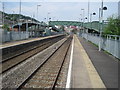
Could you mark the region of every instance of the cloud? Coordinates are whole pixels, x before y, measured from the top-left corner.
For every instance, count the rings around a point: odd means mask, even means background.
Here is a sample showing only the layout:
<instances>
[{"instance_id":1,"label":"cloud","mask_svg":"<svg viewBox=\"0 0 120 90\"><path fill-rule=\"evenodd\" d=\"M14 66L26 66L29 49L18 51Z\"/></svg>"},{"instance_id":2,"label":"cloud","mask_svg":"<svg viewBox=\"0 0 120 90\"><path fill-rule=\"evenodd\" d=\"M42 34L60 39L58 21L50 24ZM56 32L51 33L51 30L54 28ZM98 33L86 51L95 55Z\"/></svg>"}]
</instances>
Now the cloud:
<instances>
[{"instance_id":1,"label":"cloud","mask_svg":"<svg viewBox=\"0 0 120 90\"><path fill-rule=\"evenodd\" d=\"M23 2L88 2L88 0L21 0ZM3 2L19 2L19 0L0 0ZM118 2L120 0L104 0L104 2ZM91 2L101 2L101 0L89 0Z\"/></svg>"},{"instance_id":2,"label":"cloud","mask_svg":"<svg viewBox=\"0 0 120 90\"><path fill-rule=\"evenodd\" d=\"M35 14L35 18L37 18L37 5L41 5L38 9L38 13L39 17L38 18L40 21L45 19L43 18L45 18L49 17L53 19L54 16L54 20L78 20L80 17L81 19L80 14L82 14L82 13L81 9L84 8L85 10L85 16L89 16L87 15L88 10L87 7L88 3L84 2L78 2L80 3L76 2L22 2L22 14L29 16L33 15L34 14ZM108 11L107 9L104 13L104 16L105 18L117 12L117 3L110 2L107 2L103 4L108 7ZM12 13L12 11L15 11L15 13L19 13L19 4L17 1L16 3L10 2L12 3L9 2L5 3L5 11L9 13ZM95 16L93 16L93 20L98 20L98 14L99 16L98 10L100 6L101 8L101 2L90 2L90 13L96 12L97 15ZM47 13L49 12L50 14L48 15Z\"/></svg>"}]
</instances>

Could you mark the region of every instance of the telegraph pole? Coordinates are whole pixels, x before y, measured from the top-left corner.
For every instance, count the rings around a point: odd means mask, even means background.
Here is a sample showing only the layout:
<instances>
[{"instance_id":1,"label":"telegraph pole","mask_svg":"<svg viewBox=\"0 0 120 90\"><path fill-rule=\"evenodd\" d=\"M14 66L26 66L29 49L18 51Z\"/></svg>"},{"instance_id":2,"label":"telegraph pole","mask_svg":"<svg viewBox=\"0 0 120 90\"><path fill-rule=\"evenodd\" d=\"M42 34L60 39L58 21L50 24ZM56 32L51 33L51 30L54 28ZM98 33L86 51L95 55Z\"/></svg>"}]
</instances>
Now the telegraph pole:
<instances>
[{"instance_id":1,"label":"telegraph pole","mask_svg":"<svg viewBox=\"0 0 120 90\"><path fill-rule=\"evenodd\" d=\"M88 1L88 23L89 21L89 14L90 8L90 4L89 0Z\"/></svg>"},{"instance_id":2,"label":"telegraph pole","mask_svg":"<svg viewBox=\"0 0 120 90\"><path fill-rule=\"evenodd\" d=\"M14 24L14 10L13 12L13 26Z\"/></svg>"},{"instance_id":3,"label":"telegraph pole","mask_svg":"<svg viewBox=\"0 0 120 90\"><path fill-rule=\"evenodd\" d=\"M100 18L100 24L102 23L103 24L102 22L103 20L103 0L102 1L101 5L101 9L99 9L100 16L99 14ZM99 46L99 51L101 51L101 43L102 33L102 29L103 25L102 25L100 25L100 37Z\"/></svg>"},{"instance_id":4,"label":"telegraph pole","mask_svg":"<svg viewBox=\"0 0 120 90\"><path fill-rule=\"evenodd\" d=\"M13 20L12 31L14 31L14 27L13 29L14 23L14 10L13 12L13 18L12 16Z\"/></svg>"},{"instance_id":5,"label":"telegraph pole","mask_svg":"<svg viewBox=\"0 0 120 90\"><path fill-rule=\"evenodd\" d=\"M41 5L37 5L37 20L38 18L38 7L42 6Z\"/></svg>"},{"instance_id":6,"label":"telegraph pole","mask_svg":"<svg viewBox=\"0 0 120 90\"><path fill-rule=\"evenodd\" d=\"M101 7L101 9L99 9L99 14L100 18L99 19L101 24L100 27L100 36L99 47L99 51L101 51L101 45L102 39L101 41L102 37L103 25L103 10L107 10L107 7L103 7L103 0L102 0Z\"/></svg>"},{"instance_id":7,"label":"telegraph pole","mask_svg":"<svg viewBox=\"0 0 120 90\"><path fill-rule=\"evenodd\" d=\"M21 13L21 0L20 0L19 11L19 33L21 30L20 25Z\"/></svg>"},{"instance_id":8,"label":"telegraph pole","mask_svg":"<svg viewBox=\"0 0 120 90\"><path fill-rule=\"evenodd\" d=\"M89 23L89 14L90 8L90 4L89 0L88 1L88 19L87 17L88 21L88 25ZM87 41L88 39L88 33L89 29L87 29L86 33L87 31Z\"/></svg>"},{"instance_id":9,"label":"telegraph pole","mask_svg":"<svg viewBox=\"0 0 120 90\"><path fill-rule=\"evenodd\" d=\"M2 2L2 6L3 10L2 15L2 23L4 26L5 21L4 23L4 2Z\"/></svg>"},{"instance_id":10,"label":"telegraph pole","mask_svg":"<svg viewBox=\"0 0 120 90\"><path fill-rule=\"evenodd\" d=\"M47 15L47 22L49 25L49 16L50 12L48 12Z\"/></svg>"},{"instance_id":11,"label":"telegraph pole","mask_svg":"<svg viewBox=\"0 0 120 90\"><path fill-rule=\"evenodd\" d=\"M81 9L82 12L83 10L83 15L82 13L83 17L82 16L83 20L83 22L82 29L84 27L84 23L85 19L84 20L85 14L85 9Z\"/></svg>"}]
</instances>

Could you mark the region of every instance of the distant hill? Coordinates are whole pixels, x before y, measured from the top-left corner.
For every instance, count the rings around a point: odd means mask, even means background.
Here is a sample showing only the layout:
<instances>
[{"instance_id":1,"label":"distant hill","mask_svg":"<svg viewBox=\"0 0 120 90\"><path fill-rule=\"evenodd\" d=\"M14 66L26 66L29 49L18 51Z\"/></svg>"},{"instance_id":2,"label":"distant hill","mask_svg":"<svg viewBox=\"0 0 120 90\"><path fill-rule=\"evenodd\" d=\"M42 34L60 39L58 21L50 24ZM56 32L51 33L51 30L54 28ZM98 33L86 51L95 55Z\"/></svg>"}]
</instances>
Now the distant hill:
<instances>
[{"instance_id":1,"label":"distant hill","mask_svg":"<svg viewBox=\"0 0 120 90\"><path fill-rule=\"evenodd\" d=\"M12 23L14 19L14 21L16 24L19 20L19 14L12 14L4 13L4 14L5 23L9 24L11 24L7 22L11 22ZM21 13L20 18L20 19L27 20L31 20L35 22L40 22L35 19L28 16L22 15ZM4 12L0 11L0 14L2 14ZM0 17L2 17L2 15L0 15Z\"/></svg>"}]
</instances>

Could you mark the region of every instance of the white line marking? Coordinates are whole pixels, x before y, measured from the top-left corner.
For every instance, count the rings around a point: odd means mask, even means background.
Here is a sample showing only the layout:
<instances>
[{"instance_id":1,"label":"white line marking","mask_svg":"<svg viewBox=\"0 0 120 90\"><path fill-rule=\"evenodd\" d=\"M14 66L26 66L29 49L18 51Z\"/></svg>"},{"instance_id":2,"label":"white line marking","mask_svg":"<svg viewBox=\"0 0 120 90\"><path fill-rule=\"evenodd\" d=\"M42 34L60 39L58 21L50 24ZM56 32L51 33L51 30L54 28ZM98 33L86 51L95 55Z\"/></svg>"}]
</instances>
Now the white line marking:
<instances>
[{"instance_id":1,"label":"white line marking","mask_svg":"<svg viewBox=\"0 0 120 90\"><path fill-rule=\"evenodd\" d=\"M66 88L70 88L71 80L71 76L72 66L73 54L74 41L74 36L73 38L71 50L70 63L69 64L68 73L67 77Z\"/></svg>"}]
</instances>

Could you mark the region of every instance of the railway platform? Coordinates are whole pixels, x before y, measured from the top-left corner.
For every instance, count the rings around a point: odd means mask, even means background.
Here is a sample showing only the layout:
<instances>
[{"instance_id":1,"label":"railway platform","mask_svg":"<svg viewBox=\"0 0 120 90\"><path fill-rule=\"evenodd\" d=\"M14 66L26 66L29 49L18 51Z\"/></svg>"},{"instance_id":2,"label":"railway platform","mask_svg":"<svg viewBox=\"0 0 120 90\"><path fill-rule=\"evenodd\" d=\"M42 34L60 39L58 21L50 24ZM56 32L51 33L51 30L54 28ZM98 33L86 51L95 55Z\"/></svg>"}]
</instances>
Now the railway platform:
<instances>
[{"instance_id":1,"label":"railway platform","mask_svg":"<svg viewBox=\"0 0 120 90\"><path fill-rule=\"evenodd\" d=\"M98 48L91 43L76 35L65 36L65 38L63 34L63 36L52 36L40 38L38 38L30 40L19 41L11 43L7 43L2 47L1 47L4 52L2 58L2 69L0 68L2 71L1 73L3 74L2 77L3 88L16 88L20 89L25 88L49 88L49 87L54 89L57 88L69 88L76 89L74 88L85 89L95 89L100 88L98 89L106 90L106 88L113 88L114 90L118 90L118 76L119 78L118 72L119 60L118 60L110 55L109 55L103 51L98 52ZM19 50L21 46L21 51L16 51L18 48ZM15 48L6 49L4 48L10 48L8 47L13 47ZM35 41L39 41L41 42L31 43ZM29 43L27 44L21 45L24 43Z\"/></svg>"},{"instance_id":2,"label":"railway platform","mask_svg":"<svg viewBox=\"0 0 120 90\"><path fill-rule=\"evenodd\" d=\"M73 55L72 64L71 79L71 88L105 88L105 86L103 82L98 73L94 67L94 66L91 61L89 57L83 47L79 41L78 37L76 36L74 36L73 45Z\"/></svg>"},{"instance_id":3,"label":"railway platform","mask_svg":"<svg viewBox=\"0 0 120 90\"><path fill-rule=\"evenodd\" d=\"M118 90L119 84L119 80L120 76L119 73L119 69L120 63L118 59L109 54L102 50L103 51L99 51L98 48L99 47L97 47L91 43L80 37L79 38L80 43L81 43L90 59L98 73L106 87L107 88L113 88L114 90Z\"/></svg>"},{"instance_id":4,"label":"railway platform","mask_svg":"<svg viewBox=\"0 0 120 90\"><path fill-rule=\"evenodd\" d=\"M119 79L118 72L119 60L110 55L109 55L103 51L99 52L97 47L91 43L86 41L86 40L78 36L74 36L73 45L73 55L72 60L71 79L71 83L69 83L71 88L100 88L104 89L107 88L111 89L118 90L118 77Z\"/></svg>"},{"instance_id":5,"label":"railway platform","mask_svg":"<svg viewBox=\"0 0 120 90\"><path fill-rule=\"evenodd\" d=\"M3 43L4 44L0 45L0 49L14 46L26 43L37 41L44 39L55 37L61 35L61 34L57 35L49 36L45 37L33 38L27 39L25 40L15 41Z\"/></svg>"}]
</instances>

